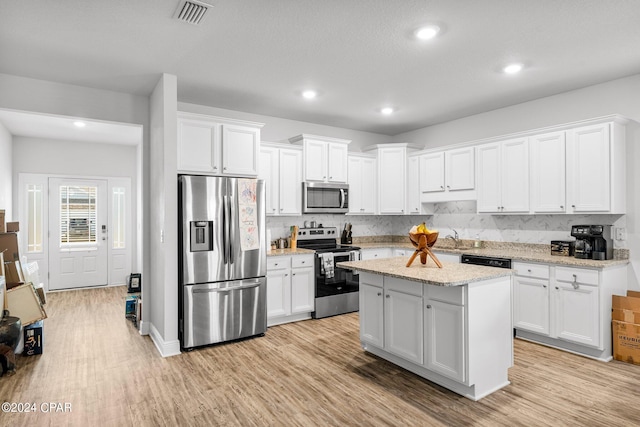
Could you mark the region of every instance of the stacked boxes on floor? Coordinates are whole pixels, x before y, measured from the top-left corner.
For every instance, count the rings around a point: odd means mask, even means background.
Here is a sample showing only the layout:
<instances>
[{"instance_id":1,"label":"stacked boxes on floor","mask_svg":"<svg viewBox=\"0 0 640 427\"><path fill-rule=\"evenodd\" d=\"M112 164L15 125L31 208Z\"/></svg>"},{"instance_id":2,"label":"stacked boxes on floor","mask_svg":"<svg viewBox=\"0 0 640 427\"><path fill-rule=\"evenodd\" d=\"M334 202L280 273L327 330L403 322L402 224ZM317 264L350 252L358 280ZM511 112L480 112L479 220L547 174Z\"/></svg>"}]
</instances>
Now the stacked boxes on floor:
<instances>
[{"instance_id":1,"label":"stacked boxes on floor","mask_svg":"<svg viewBox=\"0 0 640 427\"><path fill-rule=\"evenodd\" d=\"M635 364L640 365L640 292L634 291L628 291L626 296L613 296L612 307L613 352L614 359Z\"/></svg>"},{"instance_id":2,"label":"stacked boxes on floor","mask_svg":"<svg viewBox=\"0 0 640 427\"><path fill-rule=\"evenodd\" d=\"M8 310L10 315L20 318L23 329L23 345L18 344L18 349L23 348L23 355L43 354L43 321L47 316L43 306L45 302L44 290L40 283L33 283L33 278L37 276L37 263L28 263L28 268L24 270L20 260L18 245L19 222L10 222L5 224L4 211L0 210L0 275L4 276L6 291L4 295L4 307L0 307Z\"/></svg>"}]
</instances>

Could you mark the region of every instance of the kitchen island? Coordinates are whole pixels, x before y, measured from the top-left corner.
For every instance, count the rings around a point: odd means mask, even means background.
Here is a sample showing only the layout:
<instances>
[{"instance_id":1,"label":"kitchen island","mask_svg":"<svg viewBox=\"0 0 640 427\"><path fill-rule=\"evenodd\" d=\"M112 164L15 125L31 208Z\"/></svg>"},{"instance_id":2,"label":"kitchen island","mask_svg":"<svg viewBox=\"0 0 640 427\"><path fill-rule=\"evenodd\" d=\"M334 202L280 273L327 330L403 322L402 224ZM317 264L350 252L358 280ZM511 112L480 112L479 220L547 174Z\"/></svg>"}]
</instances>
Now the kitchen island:
<instances>
[{"instance_id":1,"label":"kitchen island","mask_svg":"<svg viewBox=\"0 0 640 427\"><path fill-rule=\"evenodd\" d=\"M443 262L443 269L438 269L432 261L424 265L417 262L406 268L406 256L362 261L340 262L338 266L360 271L360 338L363 349L472 400L478 400L509 384L508 369L513 363L513 339L511 315L511 270Z\"/></svg>"}]
</instances>

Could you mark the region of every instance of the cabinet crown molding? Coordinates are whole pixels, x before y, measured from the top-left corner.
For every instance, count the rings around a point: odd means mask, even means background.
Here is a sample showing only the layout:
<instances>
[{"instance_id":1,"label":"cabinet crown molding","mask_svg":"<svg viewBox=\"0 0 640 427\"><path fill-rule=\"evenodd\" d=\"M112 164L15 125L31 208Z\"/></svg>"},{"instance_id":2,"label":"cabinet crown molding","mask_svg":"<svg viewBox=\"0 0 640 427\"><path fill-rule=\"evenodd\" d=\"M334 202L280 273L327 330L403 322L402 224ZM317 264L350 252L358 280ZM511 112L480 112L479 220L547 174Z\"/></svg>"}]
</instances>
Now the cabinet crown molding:
<instances>
[{"instance_id":1,"label":"cabinet crown molding","mask_svg":"<svg viewBox=\"0 0 640 427\"><path fill-rule=\"evenodd\" d=\"M230 124L247 126L261 128L266 124L264 123L256 122L244 120L236 119L214 116L198 113L186 112L182 111L178 111L177 116L180 119L190 119L206 121L224 124Z\"/></svg>"},{"instance_id":2,"label":"cabinet crown molding","mask_svg":"<svg viewBox=\"0 0 640 427\"><path fill-rule=\"evenodd\" d=\"M289 142L293 144L297 144L302 142L303 140L308 139L318 140L327 142L331 142L347 144L351 143L351 140L322 136L313 135L309 134L301 134L296 136L289 138Z\"/></svg>"},{"instance_id":3,"label":"cabinet crown molding","mask_svg":"<svg viewBox=\"0 0 640 427\"><path fill-rule=\"evenodd\" d=\"M405 148L413 150L418 150L424 148L415 144L405 143L384 143L380 144L376 144L362 148L363 152L371 151L383 148Z\"/></svg>"}]
</instances>

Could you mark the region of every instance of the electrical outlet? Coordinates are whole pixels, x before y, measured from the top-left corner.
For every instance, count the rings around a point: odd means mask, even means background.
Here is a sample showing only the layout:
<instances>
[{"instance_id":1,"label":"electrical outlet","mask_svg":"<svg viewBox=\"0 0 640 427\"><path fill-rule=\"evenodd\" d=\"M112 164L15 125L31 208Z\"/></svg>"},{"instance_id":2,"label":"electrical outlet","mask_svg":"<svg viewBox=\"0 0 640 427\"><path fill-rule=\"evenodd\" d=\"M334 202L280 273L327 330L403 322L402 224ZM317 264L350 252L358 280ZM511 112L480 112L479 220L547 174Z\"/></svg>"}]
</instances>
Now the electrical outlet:
<instances>
[{"instance_id":1,"label":"electrical outlet","mask_svg":"<svg viewBox=\"0 0 640 427\"><path fill-rule=\"evenodd\" d=\"M626 240L626 229L622 227L616 227L615 230L615 240L622 241Z\"/></svg>"}]
</instances>

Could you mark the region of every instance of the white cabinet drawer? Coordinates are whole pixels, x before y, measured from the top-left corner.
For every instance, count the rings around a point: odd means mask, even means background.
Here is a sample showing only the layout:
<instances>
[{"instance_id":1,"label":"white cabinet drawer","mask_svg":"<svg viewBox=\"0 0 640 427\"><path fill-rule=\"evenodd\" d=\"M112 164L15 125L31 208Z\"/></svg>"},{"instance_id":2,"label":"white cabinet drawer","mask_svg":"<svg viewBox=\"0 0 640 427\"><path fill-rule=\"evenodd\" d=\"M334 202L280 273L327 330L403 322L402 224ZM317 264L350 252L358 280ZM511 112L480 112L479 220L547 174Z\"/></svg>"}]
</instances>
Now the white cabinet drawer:
<instances>
[{"instance_id":1,"label":"white cabinet drawer","mask_svg":"<svg viewBox=\"0 0 640 427\"><path fill-rule=\"evenodd\" d=\"M292 268L313 267L314 263L314 255L300 255L298 256L292 256L291 258Z\"/></svg>"},{"instance_id":2,"label":"white cabinet drawer","mask_svg":"<svg viewBox=\"0 0 640 427\"><path fill-rule=\"evenodd\" d=\"M364 272L361 272L359 275L360 279L360 283L362 283L377 287L383 287L383 278L385 278L381 275Z\"/></svg>"},{"instance_id":3,"label":"white cabinet drawer","mask_svg":"<svg viewBox=\"0 0 640 427\"><path fill-rule=\"evenodd\" d=\"M597 270L592 270L560 267L556 267L556 281L571 282L575 281L582 284L595 285L599 285L599 274Z\"/></svg>"},{"instance_id":4,"label":"white cabinet drawer","mask_svg":"<svg viewBox=\"0 0 640 427\"><path fill-rule=\"evenodd\" d=\"M280 256L276 257L267 257L267 270L288 269L291 265L291 256Z\"/></svg>"},{"instance_id":5,"label":"white cabinet drawer","mask_svg":"<svg viewBox=\"0 0 640 427\"><path fill-rule=\"evenodd\" d=\"M444 286L426 285L425 290L425 294L428 299L433 300L431 299L458 305L464 305L465 293L465 286L454 286L450 287Z\"/></svg>"},{"instance_id":6,"label":"white cabinet drawer","mask_svg":"<svg viewBox=\"0 0 640 427\"><path fill-rule=\"evenodd\" d=\"M386 276L388 277L384 277L384 282L385 290L391 290L407 294L418 296L422 297L423 286L421 283L390 277Z\"/></svg>"},{"instance_id":7,"label":"white cabinet drawer","mask_svg":"<svg viewBox=\"0 0 640 427\"><path fill-rule=\"evenodd\" d=\"M513 268L516 272L516 275L524 277L538 278L543 279L549 279L549 266L547 265L533 264L516 262L513 264Z\"/></svg>"}]
</instances>

